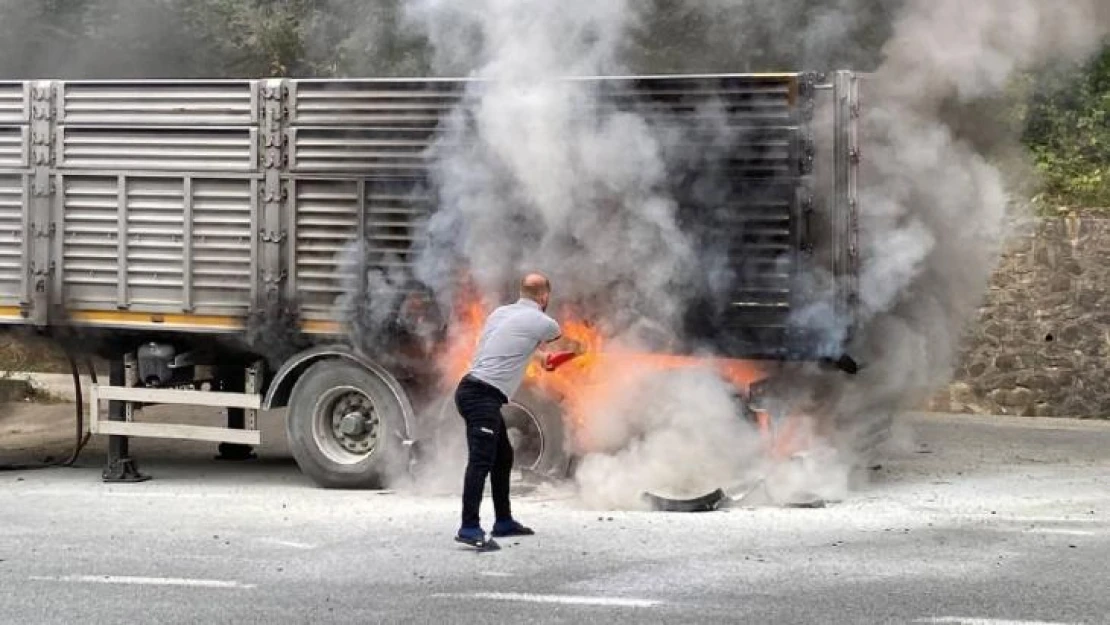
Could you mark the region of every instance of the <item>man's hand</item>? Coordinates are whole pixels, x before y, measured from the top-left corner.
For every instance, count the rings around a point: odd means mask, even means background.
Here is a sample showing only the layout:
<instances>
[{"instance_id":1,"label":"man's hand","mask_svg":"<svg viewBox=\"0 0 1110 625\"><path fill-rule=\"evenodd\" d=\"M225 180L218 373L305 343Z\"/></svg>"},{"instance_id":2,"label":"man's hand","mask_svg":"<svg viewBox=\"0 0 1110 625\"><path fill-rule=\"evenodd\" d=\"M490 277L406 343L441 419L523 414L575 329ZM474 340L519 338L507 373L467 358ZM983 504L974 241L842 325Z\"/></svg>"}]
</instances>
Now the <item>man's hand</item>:
<instances>
[{"instance_id":1,"label":"man's hand","mask_svg":"<svg viewBox=\"0 0 1110 625\"><path fill-rule=\"evenodd\" d=\"M545 353L542 358L542 366L547 371L553 371L563 364L577 357L579 353L572 351L559 351L561 352Z\"/></svg>"},{"instance_id":2,"label":"man's hand","mask_svg":"<svg viewBox=\"0 0 1110 625\"><path fill-rule=\"evenodd\" d=\"M541 346L535 353L534 357L545 371L553 371L562 365L578 356L586 353L585 345L580 342L565 336L561 336ZM547 351L553 347L555 351Z\"/></svg>"}]
</instances>

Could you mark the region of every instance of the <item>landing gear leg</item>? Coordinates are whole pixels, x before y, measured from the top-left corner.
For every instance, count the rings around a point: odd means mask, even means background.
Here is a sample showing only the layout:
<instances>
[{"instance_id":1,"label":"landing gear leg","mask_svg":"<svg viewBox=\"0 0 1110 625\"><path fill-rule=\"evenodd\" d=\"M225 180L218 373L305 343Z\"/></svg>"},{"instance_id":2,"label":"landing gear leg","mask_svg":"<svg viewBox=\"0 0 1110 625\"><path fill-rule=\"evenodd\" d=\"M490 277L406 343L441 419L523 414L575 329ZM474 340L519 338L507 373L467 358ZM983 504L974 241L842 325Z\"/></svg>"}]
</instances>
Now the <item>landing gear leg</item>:
<instances>
[{"instance_id":1,"label":"landing gear leg","mask_svg":"<svg viewBox=\"0 0 1110 625\"><path fill-rule=\"evenodd\" d=\"M102 481L112 483L134 483L148 481L151 477L140 472L137 462L129 454L129 437L109 435L107 464L102 474ZM136 364L132 355L127 355L120 359L113 359L110 364L109 384L113 386L134 386L137 379ZM128 421L131 407L127 402L117 401L109 401L108 419L112 421Z\"/></svg>"}]
</instances>

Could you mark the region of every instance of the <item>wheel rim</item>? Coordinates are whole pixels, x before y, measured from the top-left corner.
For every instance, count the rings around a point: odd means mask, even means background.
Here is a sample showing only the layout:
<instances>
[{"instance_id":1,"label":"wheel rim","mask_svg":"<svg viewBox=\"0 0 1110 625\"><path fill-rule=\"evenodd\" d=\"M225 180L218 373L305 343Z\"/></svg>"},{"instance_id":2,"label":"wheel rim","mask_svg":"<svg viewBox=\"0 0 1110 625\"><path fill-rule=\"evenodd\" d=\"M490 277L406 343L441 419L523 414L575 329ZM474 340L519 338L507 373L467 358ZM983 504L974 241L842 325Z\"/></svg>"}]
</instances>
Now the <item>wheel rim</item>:
<instances>
[{"instance_id":1,"label":"wheel rim","mask_svg":"<svg viewBox=\"0 0 1110 625\"><path fill-rule=\"evenodd\" d=\"M519 404L509 403L503 408L502 413L505 421L507 434L514 449L514 467L530 470L537 470L546 450L546 442L539 419L531 410Z\"/></svg>"},{"instance_id":2,"label":"wheel rim","mask_svg":"<svg viewBox=\"0 0 1110 625\"><path fill-rule=\"evenodd\" d=\"M373 401L366 392L351 386L340 386L328 390L317 399L313 412L313 436L317 446L331 461L341 464L354 464L362 461L374 453L378 446L381 434L381 421Z\"/></svg>"}]
</instances>

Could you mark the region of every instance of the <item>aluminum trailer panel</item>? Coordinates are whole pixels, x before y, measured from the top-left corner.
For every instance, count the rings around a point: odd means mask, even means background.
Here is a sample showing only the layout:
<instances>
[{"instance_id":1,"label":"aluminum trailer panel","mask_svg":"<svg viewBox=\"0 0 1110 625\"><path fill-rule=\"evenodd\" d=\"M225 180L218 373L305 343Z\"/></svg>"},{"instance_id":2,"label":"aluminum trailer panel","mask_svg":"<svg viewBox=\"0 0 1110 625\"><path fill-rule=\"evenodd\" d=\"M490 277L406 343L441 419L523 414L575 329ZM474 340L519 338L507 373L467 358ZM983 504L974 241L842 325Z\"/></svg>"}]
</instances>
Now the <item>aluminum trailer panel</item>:
<instances>
[{"instance_id":1,"label":"aluminum trailer panel","mask_svg":"<svg viewBox=\"0 0 1110 625\"><path fill-rule=\"evenodd\" d=\"M28 297L27 259L25 255L25 239L29 233L26 210L30 180L30 87L27 83L3 82L0 86L0 323L23 323L19 305Z\"/></svg>"},{"instance_id":2,"label":"aluminum trailer panel","mask_svg":"<svg viewBox=\"0 0 1110 625\"><path fill-rule=\"evenodd\" d=\"M297 302L304 332L319 334L340 333L336 304L343 292L342 253L360 239L376 264L404 269L413 262L413 244L437 202L427 180L429 146L441 137L441 122L475 82L451 79L364 79L342 80L101 81L0 83L0 323L65 324L109 328L199 333L240 333L252 315L281 300ZM725 163L735 187L728 220L716 229L735 235L713 244L725 245L741 275L725 311L699 327L736 338L728 349L736 355L777 355L805 339L789 333L789 316L798 302L794 289L811 233L805 226L808 197L825 193L813 187L814 148L810 128L816 82L812 74L772 74L581 78L599 90L602 105L632 108L653 124L687 123L712 102L728 127L742 130ZM841 252L833 269L847 275L855 269ZM847 241L851 220L840 219L835 241ZM837 170L834 192L842 194L847 173Z\"/></svg>"}]
</instances>

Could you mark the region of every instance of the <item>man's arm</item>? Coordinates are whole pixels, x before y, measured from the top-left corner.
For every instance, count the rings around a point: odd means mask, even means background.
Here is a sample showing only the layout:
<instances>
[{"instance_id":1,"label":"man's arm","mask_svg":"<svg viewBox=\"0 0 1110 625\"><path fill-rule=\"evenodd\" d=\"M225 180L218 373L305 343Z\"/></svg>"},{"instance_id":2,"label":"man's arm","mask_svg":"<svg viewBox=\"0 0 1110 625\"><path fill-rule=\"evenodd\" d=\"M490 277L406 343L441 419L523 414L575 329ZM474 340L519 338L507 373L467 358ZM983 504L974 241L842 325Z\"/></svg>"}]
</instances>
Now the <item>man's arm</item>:
<instances>
[{"instance_id":1,"label":"man's arm","mask_svg":"<svg viewBox=\"0 0 1110 625\"><path fill-rule=\"evenodd\" d=\"M581 343L562 335L561 330L557 323L549 319L550 323L545 340L541 340L534 356L545 370L550 371L584 352Z\"/></svg>"}]
</instances>

